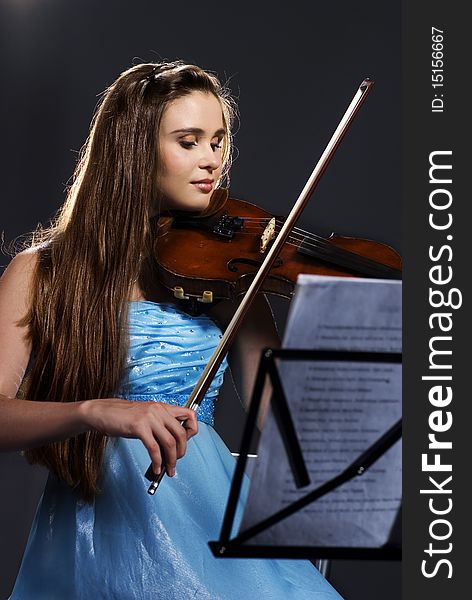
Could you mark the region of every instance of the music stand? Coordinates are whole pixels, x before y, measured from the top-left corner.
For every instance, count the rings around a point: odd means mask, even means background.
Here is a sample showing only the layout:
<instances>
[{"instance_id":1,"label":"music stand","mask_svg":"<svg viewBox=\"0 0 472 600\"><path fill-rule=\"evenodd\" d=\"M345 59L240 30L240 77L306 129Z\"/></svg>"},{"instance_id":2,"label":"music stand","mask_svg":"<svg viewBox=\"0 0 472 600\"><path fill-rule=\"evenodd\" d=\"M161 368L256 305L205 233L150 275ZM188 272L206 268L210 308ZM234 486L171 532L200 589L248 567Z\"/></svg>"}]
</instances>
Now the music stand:
<instances>
[{"instance_id":1,"label":"music stand","mask_svg":"<svg viewBox=\"0 0 472 600\"><path fill-rule=\"evenodd\" d=\"M280 521L356 476L360 476L381 456L401 438L402 423L401 419L371 445L353 462L338 475L271 516L231 538L238 500L240 495L247 458L257 419L266 377L270 377L273 390L271 402L272 410L287 454L297 487L307 485L310 481L275 360L280 359L292 361L332 361L401 363L401 353L352 351L331 351L288 349L273 349L267 348L262 351L248 415L242 437L239 455L233 477L219 540L210 541L209 546L214 555L219 558L242 557L251 558L360 559L401 560L401 546L389 542L379 547L346 547L267 545L244 544L250 539L269 527Z\"/></svg>"}]
</instances>

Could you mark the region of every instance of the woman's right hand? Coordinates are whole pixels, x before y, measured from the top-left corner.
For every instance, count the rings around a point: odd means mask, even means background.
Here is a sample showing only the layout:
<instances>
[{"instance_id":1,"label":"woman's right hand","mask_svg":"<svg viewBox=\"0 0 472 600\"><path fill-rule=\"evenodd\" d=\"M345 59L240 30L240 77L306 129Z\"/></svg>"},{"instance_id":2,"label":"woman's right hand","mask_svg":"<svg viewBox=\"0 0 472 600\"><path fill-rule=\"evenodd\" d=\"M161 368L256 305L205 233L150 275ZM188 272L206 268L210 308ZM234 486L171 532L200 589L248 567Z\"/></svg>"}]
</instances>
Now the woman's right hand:
<instances>
[{"instance_id":1,"label":"woman's right hand","mask_svg":"<svg viewBox=\"0 0 472 600\"><path fill-rule=\"evenodd\" d=\"M152 462L152 467L155 474L159 475L164 465L168 476L175 476L176 461L185 455L188 440L196 434L198 430L196 415L193 410L160 402L141 402L124 400L113 398L82 401L82 413L88 429L98 431L110 437L120 437L140 439L148 451Z\"/></svg>"}]
</instances>

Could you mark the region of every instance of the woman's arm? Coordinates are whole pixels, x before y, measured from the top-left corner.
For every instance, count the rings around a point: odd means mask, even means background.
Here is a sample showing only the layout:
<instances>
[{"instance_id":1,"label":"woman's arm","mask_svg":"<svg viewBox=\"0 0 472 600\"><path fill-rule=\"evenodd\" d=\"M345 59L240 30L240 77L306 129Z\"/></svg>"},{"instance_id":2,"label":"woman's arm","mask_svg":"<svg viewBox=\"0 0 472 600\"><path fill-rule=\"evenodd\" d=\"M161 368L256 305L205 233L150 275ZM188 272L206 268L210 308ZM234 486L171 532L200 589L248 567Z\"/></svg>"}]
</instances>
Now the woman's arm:
<instances>
[{"instance_id":1,"label":"woman's arm","mask_svg":"<svg viewBox=\"0 0 472 600\"><path fill-rule=\"evenodd\" d=\"M185 454L187 440L198 432L195 411L162 403L147 402L141 403L113 398L75 402L41 402L15 399L28 364L31 348L26 328L18 324L28 310L29 293L37 258L36 253L27 251L19 254L13 259L0 280L0 451L19 450L69 438L89 430L99 431L109 436L140 438L151 456L154 473L159 473L164 455L167 473L171 475L175 473L176 460ZM186 420L185 428L179 423Z\"/></svg>"},{"instance_id":2,"label":"woman's arm","mask_svg":"<svg viewBox=\"0 0 472 600\"><path fill-rule=\"evenodd\" d=\"M0 394L11 398L15 397L24 376L31 352L31 343L27 336L27 331L25 327L21 327L17 324L25 315L28 309L29 299L29 291L37 261L37 253L29 251L19 254L12 260L0 279Z\"/></svg>"},{"instance_id":3,"label":"woman's arm","mask_svg":"<svg viewBox=\"0 0 472 600\"><path fill-rule=\"evenodd\" d=\"M249 405L260 359L261 351L264 347L276 348L280 346L280 341L271 309L268 301L263 294L259 294L253 302L236 336L229 353L229 360L233 377L246 410ZM224 327L228 324L236 308L229 303L222 303L214 307L213 314ZM261 407L258 418L258 427L262 429L267 411L271 393L271 385L266 385L263 395Z\"/></svg>"}]
</instances>

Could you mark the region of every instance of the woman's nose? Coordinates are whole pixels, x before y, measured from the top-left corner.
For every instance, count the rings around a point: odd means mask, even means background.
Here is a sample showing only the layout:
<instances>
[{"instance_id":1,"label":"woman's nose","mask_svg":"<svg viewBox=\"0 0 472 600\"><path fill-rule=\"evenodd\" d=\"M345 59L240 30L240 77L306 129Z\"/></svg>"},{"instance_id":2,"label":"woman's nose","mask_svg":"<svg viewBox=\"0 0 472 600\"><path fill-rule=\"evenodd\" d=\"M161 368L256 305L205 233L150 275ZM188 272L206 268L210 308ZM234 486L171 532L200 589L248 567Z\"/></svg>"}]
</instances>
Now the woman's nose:
<instances>
[{"instance_id":1,"label":"woman's nose","mask_svg":"<svg viewBox=\"0 0 472 600\"><path fill-rule=\"evenodd\" d=\"M221 165L221 157L219 152L215 152L210 145L204 147L200 159L199 164L200 168L215 170Z\"/></svg>"}]
</instances>

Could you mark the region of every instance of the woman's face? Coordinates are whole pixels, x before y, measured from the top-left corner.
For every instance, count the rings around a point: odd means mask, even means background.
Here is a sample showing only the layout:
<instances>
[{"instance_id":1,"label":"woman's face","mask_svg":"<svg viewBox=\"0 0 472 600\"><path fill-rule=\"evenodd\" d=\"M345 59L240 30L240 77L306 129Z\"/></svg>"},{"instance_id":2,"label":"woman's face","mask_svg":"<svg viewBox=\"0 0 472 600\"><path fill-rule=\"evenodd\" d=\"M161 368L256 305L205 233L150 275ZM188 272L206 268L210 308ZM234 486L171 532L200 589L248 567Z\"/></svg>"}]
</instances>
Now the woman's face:
<instances>
[{"instance_id":1,"label":"woman's face","mask_svg":"<svg viewBox=\"0 0 472 600\"><path fill-rule=\"evenodd\" d=\"M195 91L170 103L163 112L159 133L159 188L163 196L162 208L193 211L201 211L207 207L212 193L221 175L222 169L222 141L225 134L221 104L213 94Z\"/></svg>"}]
</instances>

